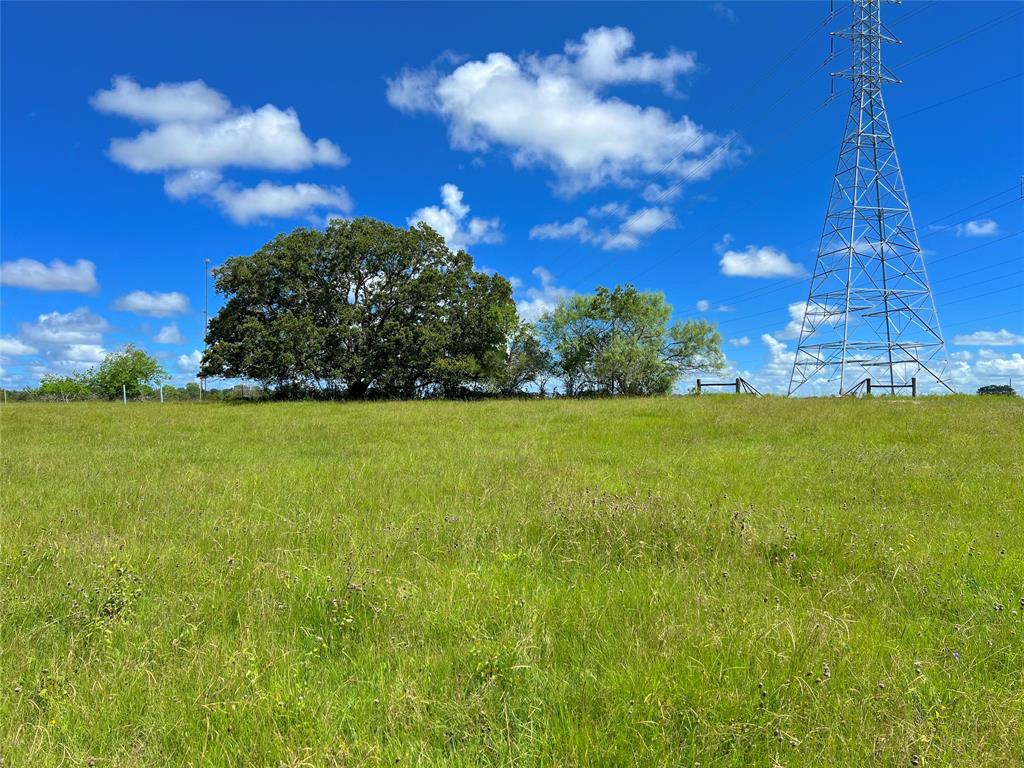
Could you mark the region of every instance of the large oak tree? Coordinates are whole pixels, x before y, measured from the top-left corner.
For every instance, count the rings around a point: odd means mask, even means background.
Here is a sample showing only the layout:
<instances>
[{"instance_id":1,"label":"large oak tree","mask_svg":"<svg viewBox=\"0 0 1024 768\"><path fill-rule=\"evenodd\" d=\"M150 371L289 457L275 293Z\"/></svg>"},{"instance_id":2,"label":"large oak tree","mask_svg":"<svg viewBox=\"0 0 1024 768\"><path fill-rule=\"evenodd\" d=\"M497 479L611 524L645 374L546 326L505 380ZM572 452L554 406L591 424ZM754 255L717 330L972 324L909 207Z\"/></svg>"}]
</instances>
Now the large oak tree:
<instances>
[{"instance_id":1,"label":"large oak tree","mask_svg":"<svg viewBox=\"0 0 1024 768\"><path fill-rule=\"evenodd\" d=\"M422 223L406 230L368 217L351 220L333 220L325 231L300 228L276 238L251 255L231 258L215 272L217 291L228 299L210 323L200 375L248 378L276 387L281 393L314 391L355 398L370 396L411 398L435 393L450 396L493 379L505 356L505 341L517 322L511 286L505 278L476 271L469 253L451 251L440 235Z\"/></svg>"}]
</instances>

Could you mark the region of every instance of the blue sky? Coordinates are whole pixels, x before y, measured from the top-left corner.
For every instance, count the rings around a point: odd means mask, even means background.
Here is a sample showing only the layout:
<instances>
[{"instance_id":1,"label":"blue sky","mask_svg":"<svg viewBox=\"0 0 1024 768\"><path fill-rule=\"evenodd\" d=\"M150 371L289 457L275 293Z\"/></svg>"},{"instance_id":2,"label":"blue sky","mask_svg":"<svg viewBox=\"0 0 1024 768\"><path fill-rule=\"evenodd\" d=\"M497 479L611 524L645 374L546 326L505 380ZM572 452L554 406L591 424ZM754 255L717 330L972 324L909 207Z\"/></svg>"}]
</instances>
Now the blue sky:
<instances>
[{"instance_id":1,"label":"blue sky","mask_svg":"<svg viewBox=\"0 0 1024 768\"><path fill-rule=\"evenodd\" d=\"M846 7L826 24L827 3L688 3L450 4L4 4L2 10L2 282L0 361L5 386L31 385L44 372L87 368L104 353L131 341L158 356L180 384L193 378L202 344L203 262L251 252L279 232L322 223L332 214L372 216L402 225L421 217L472 253L477 263L511 277L523 312L532 315L572 292L625 282L664 292L679 318L703 316L719 323L730 365L766 391L785 386L795 341L790 322L802 306L830 184L848 102L844 80L828 107L829 73L846 66L845 50L827 66L828 30L841 28ZM1018 2L910 2L884 8L884 16L904 44L887 48L884 60L904 82L887 88L887 104L957 383L962 389L1024 376L1024 206L1019 178L1024 169L1024 14Z\"/></svg>"}]
</instances>

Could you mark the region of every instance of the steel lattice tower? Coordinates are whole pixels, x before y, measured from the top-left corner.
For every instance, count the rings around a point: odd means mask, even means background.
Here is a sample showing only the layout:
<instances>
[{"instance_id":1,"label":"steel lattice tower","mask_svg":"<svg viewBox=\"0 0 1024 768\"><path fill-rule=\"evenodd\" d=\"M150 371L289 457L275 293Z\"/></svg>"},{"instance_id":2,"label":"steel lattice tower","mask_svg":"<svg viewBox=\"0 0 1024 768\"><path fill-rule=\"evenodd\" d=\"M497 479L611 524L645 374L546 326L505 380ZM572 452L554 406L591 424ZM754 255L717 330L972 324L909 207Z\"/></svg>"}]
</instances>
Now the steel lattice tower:
<instances>
[{"instance_id":1,"label":"steel lattice tower","mask_svg":"<svg viewBox=\"0 0 1024 768\"><path fill-rule=\"evenodd\" d=\"M899 82L881 62L882 43L898 43L880 21L880 0L851 0L852 22L849 28L832 34L849 40L852 51L852 67L832 75L852 80L852 99L833 182L789 386L790 395L812 380L838 382L839 395L849 392L862 378L871 377L873 386L886 388L894 394L913 377L928 377L952 392L944 380L947 363L942 335L882 95L882 84Z\"/></svg>"}]
</instances>

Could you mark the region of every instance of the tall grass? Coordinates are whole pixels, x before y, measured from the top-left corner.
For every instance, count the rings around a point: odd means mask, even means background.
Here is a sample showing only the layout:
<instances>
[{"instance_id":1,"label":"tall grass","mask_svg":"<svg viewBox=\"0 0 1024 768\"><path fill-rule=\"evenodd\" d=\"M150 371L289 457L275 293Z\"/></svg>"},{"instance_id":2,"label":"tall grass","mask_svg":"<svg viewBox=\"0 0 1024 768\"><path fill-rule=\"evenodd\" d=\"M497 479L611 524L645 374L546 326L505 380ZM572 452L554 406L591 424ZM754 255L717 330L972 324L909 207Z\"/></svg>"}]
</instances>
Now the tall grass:
<instances>
[{"instance_id":1,"label":"tall grass","mask_svg":"<svg viewBox=\"0 0 1024 768\"><path fill-rule=\"evenodd\" d=\"M0 754L9 766L320 765L1008 766L1024 764L1024 406L1003 398L789 400L720 397L645 400L449 403L197 405L9 405L3 408L0 512Z\"/></svg>"}]
</instances>

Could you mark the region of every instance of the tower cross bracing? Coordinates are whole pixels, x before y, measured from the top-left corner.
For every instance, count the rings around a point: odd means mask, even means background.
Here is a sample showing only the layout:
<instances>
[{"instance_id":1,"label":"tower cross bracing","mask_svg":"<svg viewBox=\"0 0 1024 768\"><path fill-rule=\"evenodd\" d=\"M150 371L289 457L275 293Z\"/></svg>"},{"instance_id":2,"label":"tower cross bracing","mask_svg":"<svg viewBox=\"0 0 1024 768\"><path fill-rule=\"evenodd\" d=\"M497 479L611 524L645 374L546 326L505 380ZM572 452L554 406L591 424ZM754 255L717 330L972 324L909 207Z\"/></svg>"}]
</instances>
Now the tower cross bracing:
<instances>
[{"instance_id":1,"label":"tower cross bracing","mask_svg":"<svg viewBox=\"0 0 1024 768\"><path fill-rule=\"evenodd\" d=\"M947 365L944 342L882 94L882 84L899 82L881 62L882 44L899 42L882 24L879 0L851 0L852 20L849 28L832 34L848 40L852 53L851 67L834 75L852 81L851 100L791 375L789 395L814 381L845 394L865 378L895 394L913 378L929 380L952 392L945 379Z\"/></svg>"}]
</instances>

